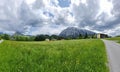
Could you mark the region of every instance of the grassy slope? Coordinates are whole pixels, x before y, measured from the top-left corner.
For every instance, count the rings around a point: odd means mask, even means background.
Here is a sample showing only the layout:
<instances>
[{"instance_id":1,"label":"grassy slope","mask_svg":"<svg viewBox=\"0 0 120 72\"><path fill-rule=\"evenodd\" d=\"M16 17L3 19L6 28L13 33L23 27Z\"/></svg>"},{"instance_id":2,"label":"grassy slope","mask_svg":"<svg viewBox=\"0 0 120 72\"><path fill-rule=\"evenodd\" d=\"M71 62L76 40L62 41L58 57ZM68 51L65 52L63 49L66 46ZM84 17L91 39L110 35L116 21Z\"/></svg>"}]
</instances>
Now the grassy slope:
<instances>
[{"instance_id":1,"label":"grassy slope","mask_svg":"<svg viewBox=\"0 0 120 72\"><path fill-rule=\"evenodd\" d=\"M71 40L69 41L63 41L45 42L24 42L6 41L1 44L0 45L0 72L108 72L108 68L106 67L107 59L104 45L102 41L100 40Z\"/></svg>"},{"instance_id":2,"label":"grassy slope","mask_svg":"<svg viewBox=\"0 0 120 72\"><path fill-rule=\"evenodd\" d=\"M117 42L120 43L120 37L112 37L114 38L109 38L106 40L112 40Z\"/></svg>"}]
</instances>

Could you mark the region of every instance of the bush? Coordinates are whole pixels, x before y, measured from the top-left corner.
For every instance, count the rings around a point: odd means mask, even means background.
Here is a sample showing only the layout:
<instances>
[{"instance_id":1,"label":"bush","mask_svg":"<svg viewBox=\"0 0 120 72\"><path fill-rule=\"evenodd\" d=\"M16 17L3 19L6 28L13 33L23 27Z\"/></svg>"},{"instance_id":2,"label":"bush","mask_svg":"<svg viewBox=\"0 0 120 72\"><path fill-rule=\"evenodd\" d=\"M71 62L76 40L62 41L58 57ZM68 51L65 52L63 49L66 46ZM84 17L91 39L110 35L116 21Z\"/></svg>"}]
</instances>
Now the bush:
<instances>
[{"instance_id":1,"label":"bush","mask_svg":"<svg viewBox=\"0 0 120 72\"><path fill-rule=\"evenodd\" d=\"M1 38L6 40L10 40L10 35L6 34L2 34L1 37Z\"/></svg>"},{"instance_id":2,"label":"bush","mask_svg":"<svg viewBox=\"0 0 120 72\"><path fill-rule=\"evenodd\" d=\"M19 35L15 35L11 37L11 40L22 41L34 41L34 38L36 37L32 36L27 36Z\"/></svg>"},{"instance_id":3,"label":"bush","mask_svg":"<svg viewBox=\"0 0 120 72\"><path fill-rule=\"evenodd\" d=\"M35 41L44 41L46 39L45 35L38 35L35 37Z\"/></svg>"}]
</instances>

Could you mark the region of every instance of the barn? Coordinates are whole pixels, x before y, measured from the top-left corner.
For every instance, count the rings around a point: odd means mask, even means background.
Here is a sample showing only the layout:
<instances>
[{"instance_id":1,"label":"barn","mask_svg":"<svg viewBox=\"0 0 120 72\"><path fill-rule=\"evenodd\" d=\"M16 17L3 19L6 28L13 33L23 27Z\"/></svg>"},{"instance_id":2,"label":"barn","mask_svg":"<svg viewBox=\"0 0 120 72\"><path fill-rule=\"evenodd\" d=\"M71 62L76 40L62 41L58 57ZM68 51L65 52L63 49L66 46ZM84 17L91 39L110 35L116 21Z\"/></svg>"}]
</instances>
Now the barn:
<instances>
[{"instance_id":1,"label":"barn","mask_svg":"<svg viewBox=\"0 0 120 72\"><path fill-rule=\"evenodd\" d=\"M97 36L97 38L108 38L108 35L106 34L98 33Z\"/></svg>"}]
</instances>

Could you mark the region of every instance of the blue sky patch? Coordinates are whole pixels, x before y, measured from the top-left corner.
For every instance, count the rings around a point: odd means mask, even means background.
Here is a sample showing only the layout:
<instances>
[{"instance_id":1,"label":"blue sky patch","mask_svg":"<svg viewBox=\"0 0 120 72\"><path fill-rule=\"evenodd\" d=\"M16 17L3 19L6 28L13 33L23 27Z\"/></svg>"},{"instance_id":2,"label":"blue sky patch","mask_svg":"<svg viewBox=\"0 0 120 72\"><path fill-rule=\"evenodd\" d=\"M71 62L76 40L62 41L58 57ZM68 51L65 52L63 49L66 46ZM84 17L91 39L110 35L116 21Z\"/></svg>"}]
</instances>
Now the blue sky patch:
<instances>
[{"instance_id":1,"label":"blue sky patch","mask_svg":"<svg viewBox=\"0 0 120 72\"><path fill-rule=\"evenodd\" d=\"M71 1L69 0L58 0L59 2L59 6L64 7L69 7L71 3Z\"/></svg>"}]
</instances>

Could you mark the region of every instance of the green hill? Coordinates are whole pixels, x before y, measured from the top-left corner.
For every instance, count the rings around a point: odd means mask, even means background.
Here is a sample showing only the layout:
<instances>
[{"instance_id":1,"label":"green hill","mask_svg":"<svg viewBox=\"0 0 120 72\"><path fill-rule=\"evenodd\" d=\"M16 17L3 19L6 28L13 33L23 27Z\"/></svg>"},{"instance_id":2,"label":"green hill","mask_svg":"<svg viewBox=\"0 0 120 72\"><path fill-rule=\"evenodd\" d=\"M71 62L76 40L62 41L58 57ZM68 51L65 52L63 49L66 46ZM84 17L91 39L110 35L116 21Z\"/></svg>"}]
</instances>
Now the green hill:
<instances>
[{"instance_id":1,"label":"green hill","mask_svg":"<svg viewBox=\"0 0 120 72\"><path fill-rule=\"evenodd\" d=\"M120 37L114 37L112 38L107 38L107 40L112 40L117 42L120 43Z\"/></svg>"}]
</instances>

